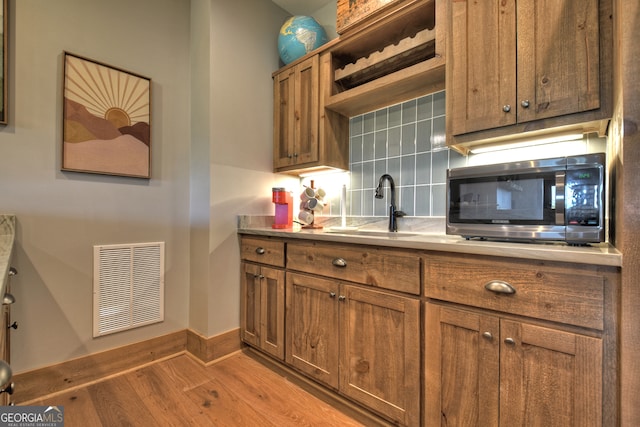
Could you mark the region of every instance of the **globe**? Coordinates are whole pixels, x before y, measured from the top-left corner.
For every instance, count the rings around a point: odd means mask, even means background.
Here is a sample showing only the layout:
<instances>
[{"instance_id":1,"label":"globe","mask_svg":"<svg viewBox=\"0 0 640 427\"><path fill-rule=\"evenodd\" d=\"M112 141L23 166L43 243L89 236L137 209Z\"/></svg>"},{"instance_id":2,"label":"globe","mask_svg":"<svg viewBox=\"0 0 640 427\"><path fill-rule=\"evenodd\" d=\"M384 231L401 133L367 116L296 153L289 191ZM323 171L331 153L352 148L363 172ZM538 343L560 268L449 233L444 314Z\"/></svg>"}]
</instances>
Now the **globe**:
<instances>
[{"instance_id":1,"label":"globe","mask_svg":"<svg viewBox=\"0 0 640 427\"><path fill-rule=\"evenodd\" d=\"M278 39L278 48L280 57L285 64L292 62L324 44L327 42L327 36L324 29L314 18L307 16L293 16L286 21L281 28Z\"/></svg>"}]
</instances>

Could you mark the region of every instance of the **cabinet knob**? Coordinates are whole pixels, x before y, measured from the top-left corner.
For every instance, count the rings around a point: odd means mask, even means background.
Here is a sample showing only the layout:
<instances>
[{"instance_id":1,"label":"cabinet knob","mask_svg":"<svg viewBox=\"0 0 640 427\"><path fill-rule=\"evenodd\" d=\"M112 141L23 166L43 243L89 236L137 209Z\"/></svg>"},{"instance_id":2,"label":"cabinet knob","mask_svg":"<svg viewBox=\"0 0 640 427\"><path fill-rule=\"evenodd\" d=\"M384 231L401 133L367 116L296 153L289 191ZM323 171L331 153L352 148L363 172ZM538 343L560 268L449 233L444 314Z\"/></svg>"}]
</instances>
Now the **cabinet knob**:
<instances>
[{"instance_id":1,"label":"cabinet knob","mask_svg":"<svg viewBox=\"0 0 640 427\"><path fill-rule=\"evenodd\" d=\"M493 339L493 335L489 332L487 331L483 333L482 336L486 339L491 341Z\"/></svg>"},{"instance_id":2,"label":"cabinet knob","mask_svg":"<svg viewBox=\"0 0 640 427\"><path fill-rule=\"evenodd\" d=\"M15 389L15 384L14 382L10 382L4 389L0 390L0 393L6 393L10 395L11 395L14 393Z\"/></svg>"},{"instance_id":3,"label":"cabinet knob","mask_svg":"<svg viewBox=\"0 0 640 427\"><path fill-rule=\"evenodd\" d=\"M503 108L502 108L505 113L507 113L511 111L511 106L509 105L504 105Z\"/></svg>"},{"instance_id":4,"label":"cabinet knob","mask_svg":"<svg viewBox=\"0 0 640 427\"><path fill-rule=\"evenodd\" d=\"M343 268L347 266L347 263L345 259L341 258L336 258L332 261L332 265Z\"/></svg>"},{"instance_id":5,"label":"cabinet knob","mask_svg":"<svg viewBox=\"0 0 640 427\"><path fill-rule=\"evenodd\" d=\"M527 108L531 105L530 104L529 100L525 100L521 101L521 105L523 108Z\"/></svg>"},{"instance_id":6,"label":"cabinet knob","mask_svg":"<svg viewBox=\"0 0 640 427\"><path fill-rule=\"evenodd\" d=\"M509 337L510 338L506 338L504 341L507 345L511 345L512 346L516 344L515 340L514 339Z\"/></svg>"},{"instance_id":7,"label":"cabinet knob","mask_svg":"<svg viewBox=\"0 0 640 427\"><path fill-rule=\"evenodd\" d=\"M511 295L516 293L516 289L513 286L506 282L498 280L494 280L485 284L484 287L487 290L495 293Z\"/></svg>"},{"instance_id":8,"label":"cabinet knob","mask_svg":"<svg viewBox=\"0 0 640 427\"><path fill-rule=\"evenodd\" d=\"M261 255L265 254L265 249L261 247L257 247L255 250L256 254Z\"/></svg>"},{"instance_id":9,"label":"cabinet knob","mask_svg":"<svg viewBox=\"0 0 640 427\"><path fill-rule=\"evenodd\" d=\"M10 305L14 303L15 303L15 298L12 294L8 293L6 293L3 298L3 304L6 305Z\"/></svg>"},{"instance_id":10,"label":"cabinet knob","mask_svg":"<svg viewBox=\"0 0 640 427\"><path fill-rule=\"evenodd\" d=\"M346 296L342 295L341 294L338 298L339 301L343 301L343 303L346 299Z\"/></svg>"},{"instance_id":11,"label":"cabinet knob","mask_svg":"<svg viewBox=\"0 0 640 427\"><path fill-rule=\"evenodd\" d=\"M336 293L334 292L330 292L329 295L330 298L334 298L336 297Z\"/></svg>"},{"instance_id":12,"label":"cabinet knob","mask_svg":"<svg viewBox=\"0 0 640 427\"><path fill-rule=\"evenodd\" d=\"M16 321L15 320L12 324L7 327L7 329L13 328L14 330L18 329L18 325Z\"/></svg>"},{"instance_id":13,"label":"cabinet knob","mask_svg":"<svg viewBox=\"0 0 640 427\"><path fill-rule=\"evenodd\" d=\"M294 153L293 156L295 158L299 157L298 156L298 153Z\"/></svg>"},{"instance_id":14,"label":"cabinet knob","mask_svg":"<svg viewBox=\"0 0 640 427\"><path fill-rule=\"evenodd\" d=\"M8 275L11 276L17 275L18 273L17 269L13 267L10 267L9 270Z\"/></svg>"}]
</instances>

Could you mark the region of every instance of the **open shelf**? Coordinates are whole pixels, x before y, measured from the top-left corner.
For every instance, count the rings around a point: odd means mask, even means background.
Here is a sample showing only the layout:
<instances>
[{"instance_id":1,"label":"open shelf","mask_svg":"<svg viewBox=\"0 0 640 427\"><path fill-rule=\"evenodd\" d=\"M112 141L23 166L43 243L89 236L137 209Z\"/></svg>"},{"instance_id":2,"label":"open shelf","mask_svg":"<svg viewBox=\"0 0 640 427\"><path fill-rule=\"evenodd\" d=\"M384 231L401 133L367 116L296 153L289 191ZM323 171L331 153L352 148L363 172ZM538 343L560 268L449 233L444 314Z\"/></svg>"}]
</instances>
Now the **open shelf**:
<instances>
[{"instance_id":1,"label":"open shelf","mask_svg":"<svg viewBox=\"0 0 640 427\"><path fill-rule=\"evenodd\" d=\"M443 58L435 57L430 59L381 77L351 89L330 96L324 107L349 117L358 115L429 93L444 89L445 77L445 63Z\"/></svg>"},{"instance_id":2,"label":"open shelf","mask_svg":"<svg viewBox=\"0 0 640 427\"><path fill-rule=\"evenodd\" d=\"M385 75L392 71L404 68L421 62L426 58L435 57L435 30L425 29L414 36L405 38L397 44L388 45L384 48L345 66L334 70L334 81L345 87L352 88Z\"/></svg>"},{"instance_id":3,"label":"open shelf","mask_svg":"<svg viewBox=\"0 0 640 427\"><path fill-rule=\"evenodd\" d=\"M358 31L341 36L339 41L330 47L323 55L330 55L329 68L331 86L324 103L325 107L346 116L353 116L444 88L445 67L444 48L444 0L415 0L402 3L387 14L361 24Z\"/></svg>"}]
</instances>

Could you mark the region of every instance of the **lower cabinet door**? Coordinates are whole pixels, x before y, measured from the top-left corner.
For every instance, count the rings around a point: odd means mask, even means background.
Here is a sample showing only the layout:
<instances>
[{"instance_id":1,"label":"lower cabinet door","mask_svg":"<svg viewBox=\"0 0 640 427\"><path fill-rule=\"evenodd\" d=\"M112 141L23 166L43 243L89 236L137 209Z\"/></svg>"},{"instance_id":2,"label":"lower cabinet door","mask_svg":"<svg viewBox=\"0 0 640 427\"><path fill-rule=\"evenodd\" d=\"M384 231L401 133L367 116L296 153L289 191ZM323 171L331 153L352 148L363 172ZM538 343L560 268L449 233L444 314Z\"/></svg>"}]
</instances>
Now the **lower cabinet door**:
<instances>
[{"instance_id":1,"label":"lower cabinet door","mask_svg":"<svg viewBox=\"0 0 640 427\"><path fill-rule=\"evenodd\" d=\"M342 284L339 297L341 338L340 343L340 391L344 394L402 425L417 426L420 422L420 304L419 300Z\"/></svg>"},{"instance_id":2,"label":"lower cabinet door","mask_svg":"<svg viewBox=\"0 0 640 427\"><path fill-rule=\"evenodd\" d=\"M285 289L285 275L284 270L247 263L242 263L241 290L241 337L243 341L266 352L279 359L284 360L284 349L285 339L284 335Z\"/></svg>"},{"instance_id":3,"label":"lower cabinet door","mask_svg":"<svg viewBox=\"0 0 640 427\"><path fill-rule=\"evenodd\" d=\"M338 389L338 359L339 345L338 314L339 306L337 302L340 285L337 281L300 274L286 272L286 362L315 379L335 389Z\"/></svg>"},{"instance_id":4,"label":"lower cabinet door","mask_svg":"<svg viewBox=\"0 0 640 427\"><path fill-rule=\"evenodd\" d=\"M260 311L260 327L261 331L260 342L260 346L264 351L281 360L284 360L285 352L285 338L284 334L285 310L285 275L284 270L265 267L261 267L260 296L261 294L260 302L261 306Z\"/></svg>"},{"instance_id":5,"label":"lower cabinet door","mask_svg":"<svg viewBox=\"0 0 640 427\"><path fill-rule=\"evenodd\" d=\"M595 338L549 328L513 321L501 320L501 338L500 375L501 379L500 410L500 426L538 426L553 427L576 426L601 426L603 422L602 413L602 339Z\"/></svg>"},{"instance_id":6,"label":"lower cabinet door","mask_svg":"<svg viewBox=\"0 0 640 427\"><path fill-rule=\"evenodd\" d=\"M427 336L425 343L425 426L538 426L553 427L602 425L602 339L556 329L450 307L427 303L425 312Z\"/></svg>"},{"instance_id":7,"label":"lower cabinet door","mask_svg":"<svg viewBox=\"0 0 640 427\"><path fill-rule=\"evenodd\" d=\"M493 316L480 315L475 313L427 303L425 311L426 319L425 359L425 426L462 426L493 427L498 426L499 396L499 336L500 332L499 319Z\"/></svg>"},{"instance_id":8,"label":"lower cabinet door","mask_svg":"<svg viewBox=\"0 0 640 427\"><path fill-rule=\"evenodd\" d=\"M243 341L256 347L260 347L260 326L261 306L260 301L261 297L260 276L260 266L253 264L242 262L241 267L242 274L241 279L241 337Z\"/></svg>"},{"instance_id":9,"label":"lower cabinet door","mask_svg":"<svg viewBox=\"0 0 640 427\"><path fill-rule=\"evenodd\" d=\"M420 422L420 354L420 303L418 299L404 297L350 285L335 280L288 272L286 276L286 362L315 379L337 390L342 394L401 425L417 426Z\"/></svg>"}]
</instances>

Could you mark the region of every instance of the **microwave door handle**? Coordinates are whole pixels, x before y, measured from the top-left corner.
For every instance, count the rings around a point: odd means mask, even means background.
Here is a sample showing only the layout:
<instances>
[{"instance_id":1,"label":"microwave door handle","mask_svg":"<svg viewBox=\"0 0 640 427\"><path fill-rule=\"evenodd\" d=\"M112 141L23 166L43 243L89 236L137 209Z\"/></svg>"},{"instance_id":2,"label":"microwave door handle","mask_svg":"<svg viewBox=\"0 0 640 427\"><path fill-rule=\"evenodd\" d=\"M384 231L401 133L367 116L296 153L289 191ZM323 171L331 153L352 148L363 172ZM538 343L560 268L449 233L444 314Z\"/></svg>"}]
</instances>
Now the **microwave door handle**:
<instances>
[{"instance_id":1,"label":"microwave door handle","mask_svg":"<svg viewBox=\"0 0 640 427\"><path fill-rule=\"evenodd\" d=\"M556 172L556 212L555 216L557 225L565 225L565 172L563 171L561 172Z\"/></svg>"}]
</instances>

